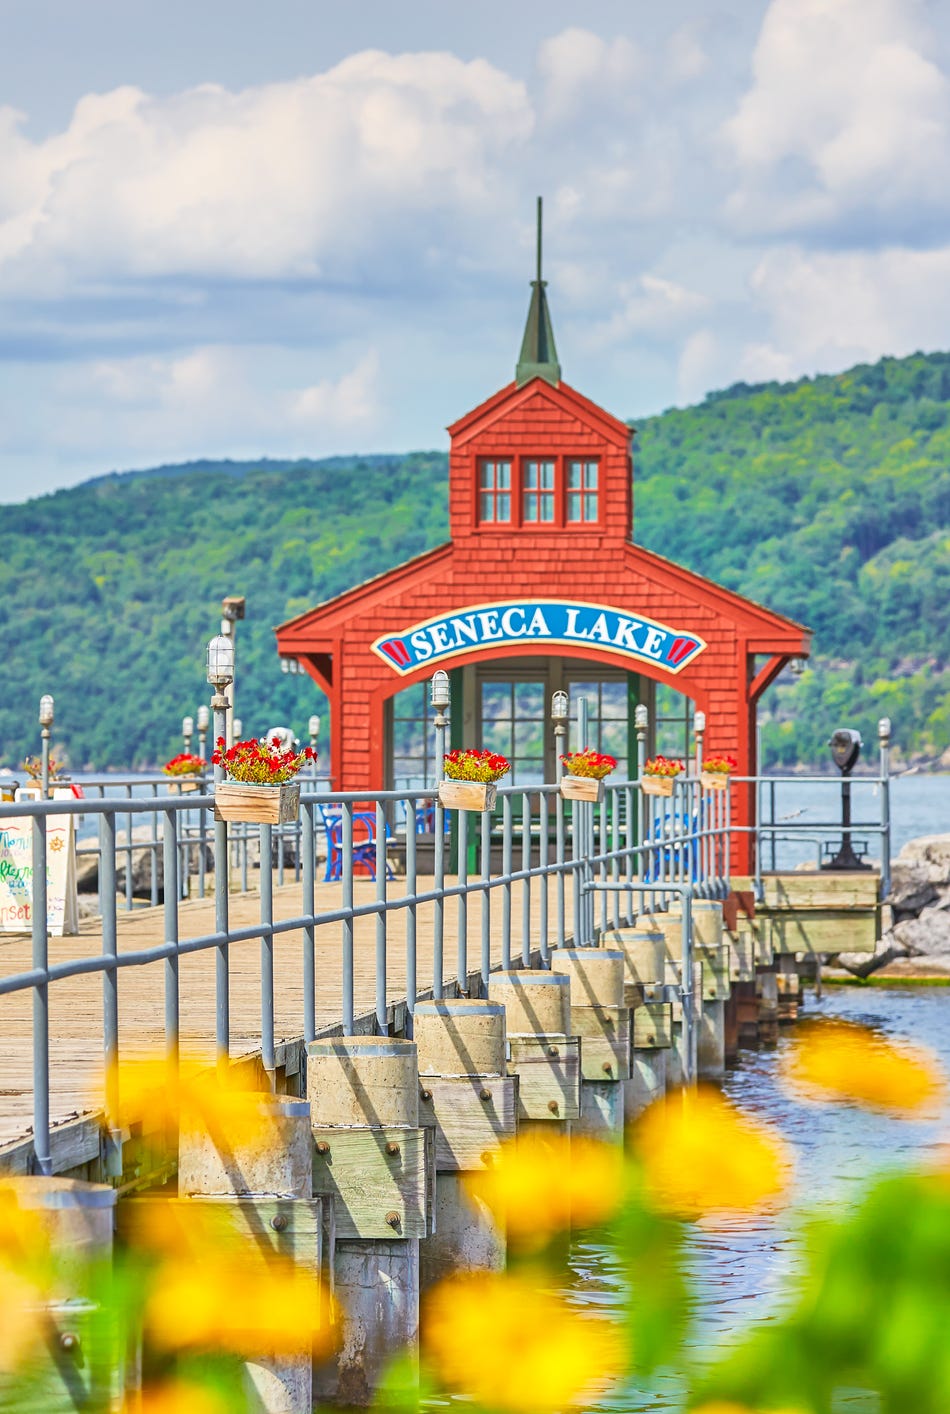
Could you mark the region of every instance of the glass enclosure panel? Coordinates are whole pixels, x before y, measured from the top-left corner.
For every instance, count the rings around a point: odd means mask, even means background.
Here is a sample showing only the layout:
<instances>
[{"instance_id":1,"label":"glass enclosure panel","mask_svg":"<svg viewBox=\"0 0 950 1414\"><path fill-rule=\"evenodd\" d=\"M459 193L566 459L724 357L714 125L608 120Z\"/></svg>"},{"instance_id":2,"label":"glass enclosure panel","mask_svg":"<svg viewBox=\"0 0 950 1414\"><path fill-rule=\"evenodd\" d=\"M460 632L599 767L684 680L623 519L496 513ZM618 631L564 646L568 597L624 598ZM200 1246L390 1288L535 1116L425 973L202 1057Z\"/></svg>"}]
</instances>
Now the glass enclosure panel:
<instances>
[{"instance_id":1,"label":"glass enclosure panel","mask_svg":"<svg viewBox=\"0 0 950 1414\"><path fill-rule=\"evenodd\" d=\"M395 789L416 789L434 785L440 777L440 764L435 757L435 733L432 724L432 710L429 703L429 684L421 683L412 686L395 695L392 700L392 765L393 785Z\"/></svg>"},{"instance_id":2,"label":"glass enclosure panel","mask_svg":"<svg viewBox=\"0 0 950 1414\"><path fill-rule=\"evenodd\" d=\"M690 699L668 686L659 683L655 688L654 745L655 753L684 760L688 763L693 751L693 738L692 727L693 705Z\"/></svg>"},{"instance_id":3,"label":"glass enclosure panel","mask_svg":"<svg viewBox=\"0 0 950 1414\"><path fill-rule=\"evenodd\" d=\"M588 707L588 745L596 751L614 756L617 761L617 769L611 774L614 780L628 779L629 773L629 758L627 715L627 678L571 679L567 684L570 698L571 716L568 735L569 751L579 750L578 721L578 702L581 697L587 698Z\"/></svg>"},{"instance_id":4,"label":"glass enclosure panel","mask_svg":"<svg viewBox=\"0 0 950 1414\"><path fill-rule=\"evenodd\" d=\"M545 685L543 681L520 680L504 682L482 680L480 684L481 746L504 754L511 762L512 772L504 778L505 784L530 785L542 783L545 777L545 748L547 725L545 710Z\"/></svg>"}]
</instances>

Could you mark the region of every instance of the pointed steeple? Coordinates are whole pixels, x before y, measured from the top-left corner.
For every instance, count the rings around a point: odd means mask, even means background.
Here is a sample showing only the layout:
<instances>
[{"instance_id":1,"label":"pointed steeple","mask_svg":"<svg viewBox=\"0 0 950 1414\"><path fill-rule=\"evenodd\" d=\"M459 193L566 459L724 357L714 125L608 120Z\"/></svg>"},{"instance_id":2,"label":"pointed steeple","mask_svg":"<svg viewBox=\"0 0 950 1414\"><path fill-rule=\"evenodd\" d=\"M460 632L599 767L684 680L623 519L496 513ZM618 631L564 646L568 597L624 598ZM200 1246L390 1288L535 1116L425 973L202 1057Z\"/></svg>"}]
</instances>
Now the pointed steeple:
<instances>
[{"instance_id":1,"label":"pointed steeple","mask_svg":"<svg viewBox=\"0 0 950 1414\"><path fill-rule=\"evenodd\" d=\"M560 382L561 370L557 356L552 324L545 291L546 283L542 278L542 197L537 197L537 265L536 278L532 283L532 292L525 331L516 371L516 384L521 386L534 377L541 377L555 386Z\"/></svg>"}]
</instances>

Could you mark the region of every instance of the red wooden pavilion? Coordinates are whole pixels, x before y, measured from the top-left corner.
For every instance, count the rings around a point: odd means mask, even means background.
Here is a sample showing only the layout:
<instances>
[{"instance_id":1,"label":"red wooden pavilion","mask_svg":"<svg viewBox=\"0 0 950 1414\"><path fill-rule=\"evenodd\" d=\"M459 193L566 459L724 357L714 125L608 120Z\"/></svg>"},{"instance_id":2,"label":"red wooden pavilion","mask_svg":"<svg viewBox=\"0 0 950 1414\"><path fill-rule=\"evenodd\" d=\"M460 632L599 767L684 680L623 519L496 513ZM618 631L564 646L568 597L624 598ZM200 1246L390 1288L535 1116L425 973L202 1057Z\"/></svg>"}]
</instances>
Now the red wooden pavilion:
<instances>
[{"instance_id":1,"label":"red wooden pavilion","mask_svg":"<svg viewBox=\"0 0 950 1414\"><path fill-rule=\"evenodd\" d=\"M489 745L513 757L516 783L554 779L554 742L546 706L555 688L585 694L590 704L592 744L619 756L634 771L632 713L637 701L651 707L652 748L689 753L694 710L706 713L705 750L735 754L742 776L756 773L756 701L790 659L809 655L809 630L634 544L632 429L562 381L539 261L516 379L450 426L450 542L304 613L276 629L279 654L297 659L330 699L332 779L338 789L385 788L435 779L424 691L407 691L444 666L452 679L452 745ZM734 823L748 825L753 815L752 789L735 793ZM743 873L752 865L749 835L736 835L733 866Z\"/></svg>"}]
</instances>

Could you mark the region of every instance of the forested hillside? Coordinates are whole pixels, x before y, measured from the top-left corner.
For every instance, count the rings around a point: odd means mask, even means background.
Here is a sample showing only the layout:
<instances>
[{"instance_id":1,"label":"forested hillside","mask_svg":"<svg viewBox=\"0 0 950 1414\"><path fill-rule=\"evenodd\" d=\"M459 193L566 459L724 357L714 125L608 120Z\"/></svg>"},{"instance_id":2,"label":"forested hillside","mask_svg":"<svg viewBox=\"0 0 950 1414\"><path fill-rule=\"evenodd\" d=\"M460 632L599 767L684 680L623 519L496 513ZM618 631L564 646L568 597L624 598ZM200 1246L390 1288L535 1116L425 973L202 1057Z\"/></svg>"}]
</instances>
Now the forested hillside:
<instances>
[{"instance_id":1,"label":"forested hillside","mask_svg":"<svg viewBox=\"0 0 950 1414\"><path fill-rule=\"evenodd\" d=\"M447 538L446 457L439 452L400 456L245 464L206 462L102 478L3 511L4 552L0 566L0 636L7 668L0 704L0 761L12 765L37 746L36 705L44 690L56 695L56 736L76 766L139 766L160 762L177 747L180 718L206 699L202 655L224 594L246 594L248 619L239 626L238 716L256 733L281 720L301 728L319 703L309 680L281 675L274 651L272 625ZM777 683L766 699L764 739L770 763L821 762L829 730L846 721L872 739L877 717L890 714L901 751L936 760L950 742L950 354L919 355L787 385L736 386L694 407L639 421L635 449L635 540L813 627L814 663L801 679Z\"/></svg>"}]
</instances>

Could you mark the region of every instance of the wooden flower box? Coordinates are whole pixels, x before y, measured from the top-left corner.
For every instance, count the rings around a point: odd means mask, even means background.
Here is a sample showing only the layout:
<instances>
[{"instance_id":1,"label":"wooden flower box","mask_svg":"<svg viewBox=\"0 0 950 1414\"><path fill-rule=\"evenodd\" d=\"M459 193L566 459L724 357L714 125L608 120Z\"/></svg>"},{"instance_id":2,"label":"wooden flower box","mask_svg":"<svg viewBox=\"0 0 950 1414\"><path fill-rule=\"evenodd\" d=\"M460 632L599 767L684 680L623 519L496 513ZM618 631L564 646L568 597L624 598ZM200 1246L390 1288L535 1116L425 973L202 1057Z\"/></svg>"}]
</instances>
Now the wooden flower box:
<instances>
[{"instance_id":1,"label":"wooden flower box","mask_svg":"<svg viewBox=\"0 0 950 1414\"><path fill-rule=\"evenodd\" d=\"M497 796L497 783L456 780L444 780L439 783L438 790L439 801L444 808L479 812L483 813L494 809Z\"/></svg>"},{"instance_id":2,"label":"wooden flower box","mask_svg":"<svg viewBox=\"0 0 950 1414\"><path fill-rule=\"evenodd\" d=\"M295 822L299 816L300 784L294 781L275 785L263 785L232 781L221 781L215 785L215 819L221 821L255 823L276 825Z\"/></svg>"},{"instance_id":3,"label":"wooden flower box","mask_svg":"<svg viewBox=\"0 0 950 1414\"><path fill-rule=\"evenodd\" d=\"M700 775L701 785L704 790L717 790L722 791L726 789L728 785L729 776L728 772L724 772L702 771Z\"/></svg>"},{"instance_id":4,"label":"wooden flower box","mask_svg":"<svg viewBox=\"0 0 950 1414\"><path fill-rule=\"evenodd\" d=\"M603 780L591 777L584 777L565 773L561 779L559 788L561 797L566 800L596 802L602 801L604 795Z\"/></svg>"},{"instance_id":5,"label":"wooden flower box","mask_svg":"<svg viewBox=\"0 0 950 1414\"><path fill-rule=\"evenodd\" d=\"M170 779L168 788L170 794L181 794L198 792L204 788L204 781L199 777L190 777L178 777Z\"/></svg>"},{"instance_id":6,"label":"wooden flower box","mask_svg":"<svg viewBox=\"0 0 950 1414\"><path fill-rule=\"evenodd\" d=\"M646 795L665 797L672 797L675 777L652 775L643 775L640 781L642 792Z\"/></svg>"}]
</instances>

